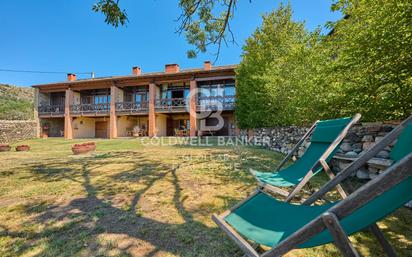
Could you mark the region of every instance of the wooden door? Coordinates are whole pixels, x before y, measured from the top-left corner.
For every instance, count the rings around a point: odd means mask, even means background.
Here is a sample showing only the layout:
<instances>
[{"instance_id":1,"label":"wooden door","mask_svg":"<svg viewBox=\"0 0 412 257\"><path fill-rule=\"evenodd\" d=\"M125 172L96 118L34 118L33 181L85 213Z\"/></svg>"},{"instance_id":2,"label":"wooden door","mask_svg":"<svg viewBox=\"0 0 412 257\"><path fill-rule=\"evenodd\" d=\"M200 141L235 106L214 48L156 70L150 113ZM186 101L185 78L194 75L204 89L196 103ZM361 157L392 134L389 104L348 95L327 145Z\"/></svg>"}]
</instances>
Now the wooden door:
<instances>
[{"instance_id":1,"label":"wooden door","mask_svg":"<svg viewBox=\"0 0 412 257\"><path fill-rule=\"evenodd\" d=\"M167 136L175 136L174 129L173 119L169 118L167 118Z\"/></svg>"},{"instance_id":2,"label":"wooden door","mask_svg":"<svg viewBox=\"0 0 412 257\"><path fill-rule=\"evenodd\" d=\"M95 122L95 137L98 138L108 138L108 122L106 121L102 121L104 122Z\"/></svg>"}]
</instances>

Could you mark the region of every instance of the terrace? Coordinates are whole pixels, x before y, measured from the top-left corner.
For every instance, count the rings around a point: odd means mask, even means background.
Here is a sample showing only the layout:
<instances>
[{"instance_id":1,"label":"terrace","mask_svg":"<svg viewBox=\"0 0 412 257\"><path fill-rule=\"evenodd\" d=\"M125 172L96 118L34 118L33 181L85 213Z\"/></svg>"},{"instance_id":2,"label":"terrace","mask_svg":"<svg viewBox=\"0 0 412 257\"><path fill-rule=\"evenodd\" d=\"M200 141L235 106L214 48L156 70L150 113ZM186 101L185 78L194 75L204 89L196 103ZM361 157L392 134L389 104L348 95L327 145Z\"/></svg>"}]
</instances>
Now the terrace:
<instances>
[{"instance_id":1,"label":"terrace","mask_svg":"<svg viewBox=\"0 0 412 257\"><path fill-rule=\"evenodd\" d=\"M110 98L111 98L109 89L100 89L96 90L87 90L76 92L74 94L73 104L70 107L70 111L73 116L105 116L109 114L110 108Z\"/></svg>"},{"instance_id":2,"label":"terrace","mask_svg":"<svg viewBox=\"0 0 412 257\"><path fill-rule=\"evenodd\" d=\"M54 93L40 94L39 97L39 101L38 112L40 117L60 117L64 116L65 101L65 97L64 92L52 92Z\"/></svg>"}]
</instances>

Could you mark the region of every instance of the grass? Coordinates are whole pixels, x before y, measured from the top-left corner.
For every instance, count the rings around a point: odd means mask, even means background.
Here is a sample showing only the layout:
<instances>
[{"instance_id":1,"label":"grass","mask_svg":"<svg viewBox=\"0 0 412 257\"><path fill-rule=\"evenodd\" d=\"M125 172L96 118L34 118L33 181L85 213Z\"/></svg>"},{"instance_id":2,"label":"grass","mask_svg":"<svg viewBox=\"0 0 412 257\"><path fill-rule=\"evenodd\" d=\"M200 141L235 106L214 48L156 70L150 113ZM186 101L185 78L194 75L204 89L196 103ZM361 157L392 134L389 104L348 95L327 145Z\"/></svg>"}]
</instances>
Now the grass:
<instances>
[{"instance_id":1,"label":"grass","mask_svg":"<svg viewBox=\"0 0 412 257\"><path fill-rule=\"evenodd\" d=\"M211 220L211 214L222 212L252 192L256 184L246 170L250 167L268 171L273 169L283 156L267 150L251 147L216 147L212 141L207 145L192 147L177 144L166 146L153 146L144 141L123 139L115 140L97 140L97 153L78 157L71 155L70 145L84 140L65 141L60 139L26 141L33 149L29 152L0 153L0 256L134 256L157 257L161 256L204 257L243 256L240 251ZM410 210L402 209L378 224L401 256L412 256L412 215ZM369 233L363 232L350 237L356 247L363 256L384 256L375 239ZM341 256L333 244L315 248L289 252L288 257L321 256ZM314 181L315 188L326 179L319 175Z\"/></svg>"}]
</instances>

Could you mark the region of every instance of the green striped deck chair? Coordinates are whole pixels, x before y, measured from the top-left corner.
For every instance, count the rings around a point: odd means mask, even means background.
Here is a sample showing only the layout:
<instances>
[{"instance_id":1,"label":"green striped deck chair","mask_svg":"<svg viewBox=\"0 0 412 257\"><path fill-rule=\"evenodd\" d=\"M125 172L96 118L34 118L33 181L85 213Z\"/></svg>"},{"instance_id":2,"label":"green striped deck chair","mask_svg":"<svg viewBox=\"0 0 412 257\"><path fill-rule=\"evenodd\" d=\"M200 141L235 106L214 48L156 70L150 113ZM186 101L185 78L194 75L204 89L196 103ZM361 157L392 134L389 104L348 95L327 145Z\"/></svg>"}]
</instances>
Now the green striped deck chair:
<instances>
[{"instance_id":1,"label":"green striped deck chair","mask_svg":"<svg viewBox=\"0 0 412 257\"><path fill-rule=\"evenodd\" d=\"M286 157L282 161L277 168L275 172L261 172L250 169L251 174L258 180L260 186L272 192L280 194L286 197L286 201L289 201L307 184L311 177L324 170L331 179L334 177L327 163L333 156L339 145L347 134L349 130L354 124L358 122L361 116L360 114L356 114L353 118L345 118L330 120L319 121L315 122L309 130L300 140ZM299 147L309 136L311 136L310 145L301 158L288 167L281 169L284 164L292 157L294 153ZM290 193L281 187L295 187ZM344 194L343 190L339 187L340 194Z\"/></svg>"},{"instance_id":2,"label":"green striped deck chair","mask_svg":"<svg viewBox=\"0 0 412 257\"><path fill-rule=\"evenodd\" d=\"M301 205L296 205L280 201L259 190L230 210L219 216L213 214L213 219L239 246L248 256L281 256L293 249L313 247L333 242L337 246L344 256L359 256L347 236L367 228L377 228L375 223L396 210L412 199L412 115L378 143L362 155L348 167L327 183L317 192L309 198ZM386 146L398 139L391 152L394 164L381 174L358 189L341 201L318 206L310 205L353 173ZM389 256L396 256L394 251L384 239L382 234L375 231L375 234ZM272 248L261 255L252 247L249 241Z\"/></svg>"}]
</instances>

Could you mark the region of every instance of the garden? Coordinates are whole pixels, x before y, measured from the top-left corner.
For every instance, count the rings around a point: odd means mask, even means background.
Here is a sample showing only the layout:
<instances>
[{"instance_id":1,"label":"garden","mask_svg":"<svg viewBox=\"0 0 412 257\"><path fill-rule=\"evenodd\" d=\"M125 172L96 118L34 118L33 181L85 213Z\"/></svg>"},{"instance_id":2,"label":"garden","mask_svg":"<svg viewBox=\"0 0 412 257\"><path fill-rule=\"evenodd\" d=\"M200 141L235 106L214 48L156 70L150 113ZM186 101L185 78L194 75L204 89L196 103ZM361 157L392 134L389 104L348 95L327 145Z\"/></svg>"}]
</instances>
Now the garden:
<instances>
[{"instance_id":1,"label":"garden","mask_svg":"<svg viewBox=\"0 0 412 257\"><path fill-rule=\"evenodd\" d=\"M171 142L162 146L142 141L125 139L111 140L96 140L96 151L85 155L72 155L71 145L88 142L84 140L67 141L50 138L46 140L38 139L20 142L31 146L30 151L0 153L0 236L0 256L186 256L243 256L242 252L217 226L211 219L212 213L221 213L234 205L256 189L256 181L248 172L249 168L273 171L283 156L272 151L250 146L218 146L212 143L193 146ZM411 212L407 208L402 208L379 223L387 238L401 256L410 256L412 247ZM351 241L363 256L385 256L375 238L368 232L361 232L351 236ZM285 256L341 256L338 250L332 243L324 246L292 251ZM315 190L327 180L326 176L320 174L310 181Z\"/></svg>"}]
</instances>

